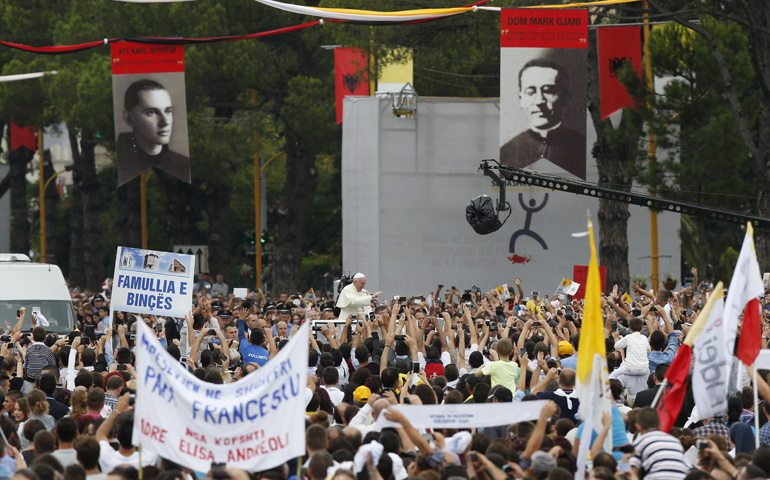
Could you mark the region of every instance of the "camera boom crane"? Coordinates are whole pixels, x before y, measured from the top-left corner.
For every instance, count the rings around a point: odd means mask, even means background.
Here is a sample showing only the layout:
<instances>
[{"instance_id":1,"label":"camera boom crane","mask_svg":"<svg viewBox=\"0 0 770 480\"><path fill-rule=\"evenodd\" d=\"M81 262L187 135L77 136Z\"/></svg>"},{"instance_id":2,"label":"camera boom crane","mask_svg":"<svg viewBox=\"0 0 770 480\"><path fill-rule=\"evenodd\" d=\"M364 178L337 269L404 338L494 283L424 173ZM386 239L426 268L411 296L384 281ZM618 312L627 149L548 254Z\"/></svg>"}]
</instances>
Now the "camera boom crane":
<instances>
[{"instance_id":1,"label":"camera boom crane","mask_svg":"<svg viewBox=\"0 0 770 480\"><path fill-rule=\"evenodd\" d=\"M672 200L636 193L602 187L592 183L524 170L513 167L501 165L496 160L486 159L481 162L480 168L485 176L490 177L495 185L499 187L501 200L498 204L498 210L506 210L499 205L505 206L505 193L506 181L510 181L520 185L541 187L556 191L560 191L617 201L658 210L690 215L722 221L743 224L750 221L755 228L770 229L770 218L763 217L705 206L697 204Z\"/></svg>"}]
</instances>

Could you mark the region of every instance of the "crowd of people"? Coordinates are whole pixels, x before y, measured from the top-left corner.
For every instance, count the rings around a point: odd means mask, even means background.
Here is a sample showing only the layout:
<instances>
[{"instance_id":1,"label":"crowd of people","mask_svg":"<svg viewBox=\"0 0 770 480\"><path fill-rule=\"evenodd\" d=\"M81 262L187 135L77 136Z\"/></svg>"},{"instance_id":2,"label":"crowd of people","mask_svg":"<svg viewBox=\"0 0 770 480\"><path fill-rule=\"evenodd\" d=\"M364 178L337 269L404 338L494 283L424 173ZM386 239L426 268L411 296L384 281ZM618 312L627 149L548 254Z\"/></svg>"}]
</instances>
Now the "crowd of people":
<instances>
[{"instance_id":1,"label":"crowd of people","mask_svg":"<svg viewBox=\"0 0 770 480\"><path fill-rule=\"evenodd\" d=\"M381 292L368 293L364 274L357 274L336 298L256 291L236 299L220 276L214 284L199 278L190 315L182 319L118 312L109 319L109 287L99 294L73 293L78 326L69 335L58 337L33 321L31 331L22 331L27 311L22 308L14 326L7 321L0 352L3 359L0 380L4 411L0 419L0 478L19 480L89 479L138 480L141 459L143 479L185 480L197 476L240 479L297 480L298 476L313 480L444 480L575 479L579 443L590 440L586 479L749 479L770 477L770 406L764 401L754 410L753 389L770 400L767 372L759 371L757 385L751 385L751 371L735 358L727 412L722 417L690 418L695 404L689 389L674 429L664 432L653 404L668 367L712 288L695 280L675 293L660 287L651 292L634 283L629 293L615 286L602 299L607 362L614 405L588 440L583 435L581 403L575 390L583 312L583 302L561 295L526 295L520 278L506 291L438 287L432 292L383 300ZM234 383L264 366L291 340L303 322L312 322L308 353L309 399L306 408L306 455L266 471L249 472L218 465L209 472L196 472L145 450L141 455L132 444L134 393L137 381L133 348L138 321L150 326L168 352L201 380L214 384ZM394 405L510 403L545 400L537 420L460 430L415 428ZM759 416L761 447L754 448L754 416ZM763 316L763 348L770 330L770 322ZM379 428L380 415L400 428ZM613 450L603 451L606 437L612 438Z\"/></svg>"}]
</instances>

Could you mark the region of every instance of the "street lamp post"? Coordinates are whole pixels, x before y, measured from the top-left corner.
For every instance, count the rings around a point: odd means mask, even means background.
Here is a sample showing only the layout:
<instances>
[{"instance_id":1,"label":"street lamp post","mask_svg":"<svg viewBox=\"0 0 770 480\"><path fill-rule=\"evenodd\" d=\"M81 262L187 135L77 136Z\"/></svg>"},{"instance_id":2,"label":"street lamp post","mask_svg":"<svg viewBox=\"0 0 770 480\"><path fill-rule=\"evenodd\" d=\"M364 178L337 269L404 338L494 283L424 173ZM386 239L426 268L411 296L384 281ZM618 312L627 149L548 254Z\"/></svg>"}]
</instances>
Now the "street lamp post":
<instances>
[{"instance_id":1,"label":"street lamp post","mask_svg":"<svg viewBox=\"0 0 770 480\"><path fill-rule=\"evenodd\" d=\"M62 173L72 170L72 166L66 166L64 170L59 171L53 174L50 178L43 182L44 175L43 174L43 163L41 159L40 166L40 180L41 184L40 193L40 236L41 234L40 245L41 259L45 262L47 257L46 244L46 222L45 217L46 213L45 204L45 192L52 180Z\"/></svg>"},{"instance_id":2,"label":"street lamp post","mask_svg":"<svg viewBox=\"0 0 770 480\"><path fill-rule=\"evenodd\" d=\"M256 283L258 289L262 289L262 257L261 228L261 206L262 184L262 178L266 169L272 161L281 156L285 155L285 151L277 153L267 160L263 166L259 167L259 152L255 156L255 245Z\"/></svg>"}]
</instances>

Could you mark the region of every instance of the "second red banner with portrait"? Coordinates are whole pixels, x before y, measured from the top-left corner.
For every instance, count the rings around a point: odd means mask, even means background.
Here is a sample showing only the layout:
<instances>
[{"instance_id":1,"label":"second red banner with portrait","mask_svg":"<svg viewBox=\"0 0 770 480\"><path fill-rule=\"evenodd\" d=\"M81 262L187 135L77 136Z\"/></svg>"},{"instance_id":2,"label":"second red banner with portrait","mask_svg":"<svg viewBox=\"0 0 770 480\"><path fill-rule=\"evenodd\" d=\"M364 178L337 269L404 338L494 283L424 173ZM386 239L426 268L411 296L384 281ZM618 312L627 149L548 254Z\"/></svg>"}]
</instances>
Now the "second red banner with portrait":
<instances>
[{"instance_id":1,"label":"second red banner with portrait","mask_svg":"<svg viewBox=\"0 0 770 480\"><path fill-rule=\"evenodd\" d=\"M111 43L113 83L113 95L118 181L119 187L152 167L162 171L190 184L190 170L185 81L184 49L182 45L163 45L127 42Z\"/></svg>"}]
</instances>

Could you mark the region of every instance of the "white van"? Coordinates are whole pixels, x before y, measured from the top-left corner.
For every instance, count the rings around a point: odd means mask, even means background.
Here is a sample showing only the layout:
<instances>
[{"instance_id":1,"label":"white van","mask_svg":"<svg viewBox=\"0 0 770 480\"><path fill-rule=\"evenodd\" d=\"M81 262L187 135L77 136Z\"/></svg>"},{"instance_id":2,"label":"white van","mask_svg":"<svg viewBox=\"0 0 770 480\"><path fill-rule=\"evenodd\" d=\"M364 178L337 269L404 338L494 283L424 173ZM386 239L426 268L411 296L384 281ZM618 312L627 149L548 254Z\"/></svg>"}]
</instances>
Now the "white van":
<instances>
[{"instance_id":1,"label":"white van","mask_svg":"<svg viewBox=\"0 0 770 480\"><path fill-rule=\"evenodd\" d=\"M22 330L27 332L31 326L31 314L34 307L39 307L40 311L50 324L45 330L53 333L66 334L72 331L75 323L75 315L70 294L64 278L58 266L31 262L28 256L21 254L0 254L0 323L3 327L6 319L13 329L16 322L17 312L23 305L27 311Z\"/></svg>"}]
</instances>

